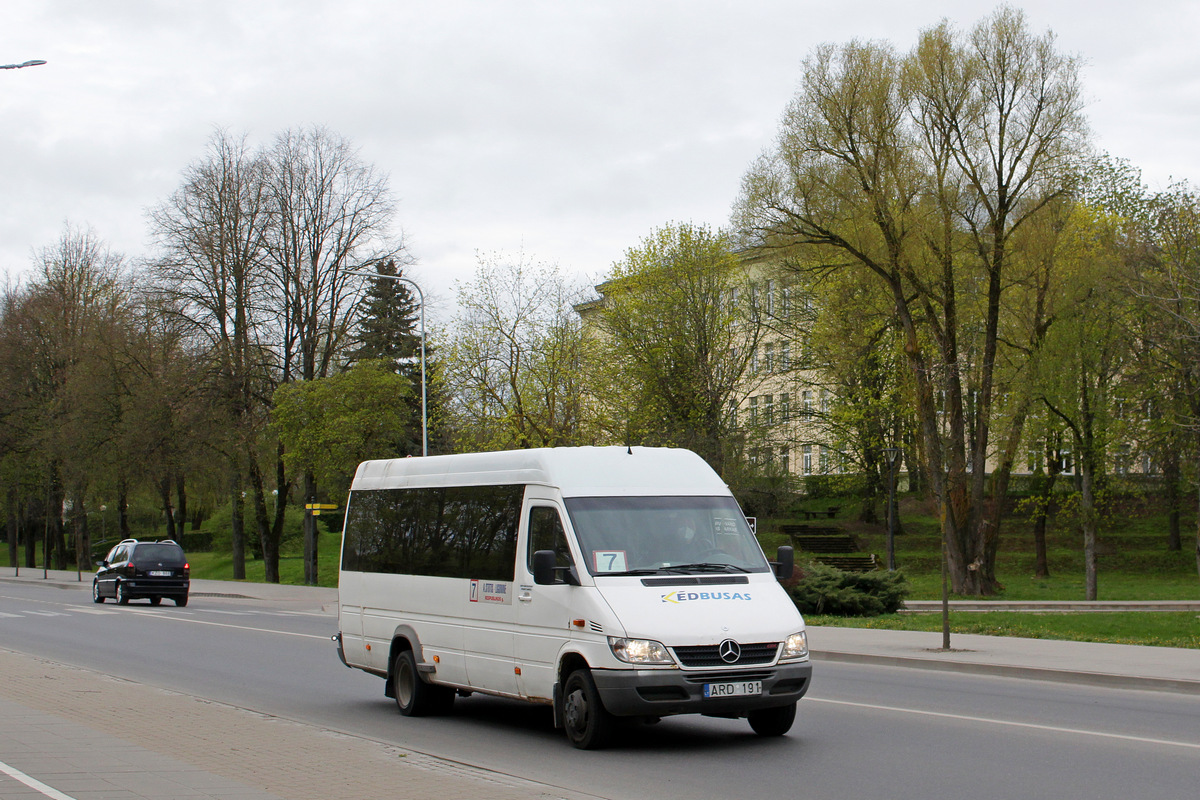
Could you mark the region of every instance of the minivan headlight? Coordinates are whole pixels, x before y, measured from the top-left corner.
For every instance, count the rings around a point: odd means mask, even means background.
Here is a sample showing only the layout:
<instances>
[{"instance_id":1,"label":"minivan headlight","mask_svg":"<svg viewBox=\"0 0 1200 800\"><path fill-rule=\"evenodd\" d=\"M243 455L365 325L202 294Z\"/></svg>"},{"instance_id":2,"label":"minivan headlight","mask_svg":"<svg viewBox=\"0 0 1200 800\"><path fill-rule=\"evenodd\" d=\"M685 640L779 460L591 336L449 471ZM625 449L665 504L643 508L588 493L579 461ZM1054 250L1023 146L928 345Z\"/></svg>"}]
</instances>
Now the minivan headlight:
<instances>
[{"instance_id":1,"label":"minivan headlight","mask_svg":"<svg viewBox=\"0 0 1200 800\"><path fill-rule=\"evenodd\" d=\"M782 656L782 660L795 659L803 658L808 656L807 638L805 631L800 631L787 637L785 642Z\"/></svg>"},{"instance_id":2,"label":"minivan headlight","mask_svg":"<svg viewBox=\"0 0 1200 800\"><path fill-rule=\"evenodd\" d=\"M624 662L634 664L672 664L673 660L666 647L658 641L649 640L608 637L609 647L616 658Z\"/></svg>"}]
</instances>

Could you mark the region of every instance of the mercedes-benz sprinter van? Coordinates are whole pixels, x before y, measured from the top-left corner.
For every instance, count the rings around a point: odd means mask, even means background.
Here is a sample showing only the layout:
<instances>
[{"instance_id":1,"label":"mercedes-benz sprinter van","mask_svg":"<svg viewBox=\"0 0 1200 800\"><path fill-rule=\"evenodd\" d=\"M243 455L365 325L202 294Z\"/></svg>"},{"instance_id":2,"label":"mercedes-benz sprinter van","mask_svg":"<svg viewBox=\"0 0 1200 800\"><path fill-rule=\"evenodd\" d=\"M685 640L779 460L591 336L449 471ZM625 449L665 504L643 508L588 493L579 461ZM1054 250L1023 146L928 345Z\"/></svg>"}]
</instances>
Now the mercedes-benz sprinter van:
<instances>
[{"instance_id":1,"label":"mercedes-benz sprinter van","mask_svg":"<svg viewBox=\"0 0 1200 800\"><path fill-rule=\"evenodd\" d=\"M346 665L378 675L404 715L415 716L449 711L456 695L477 692L553 705L555 722L577 748L601 747L610 737L617 717L653 719L684 713L747 719L755 731L766 736L783 735L792 726L797 701L809 690L811 668L803 619L777 579L792 574L792 548L781 548L776 562L768 562L730 490L700 457L686 449L581 447L454 455L363 462L356 471L347 506L340 565L338 654Z\"/></svg>"}]
</instances>

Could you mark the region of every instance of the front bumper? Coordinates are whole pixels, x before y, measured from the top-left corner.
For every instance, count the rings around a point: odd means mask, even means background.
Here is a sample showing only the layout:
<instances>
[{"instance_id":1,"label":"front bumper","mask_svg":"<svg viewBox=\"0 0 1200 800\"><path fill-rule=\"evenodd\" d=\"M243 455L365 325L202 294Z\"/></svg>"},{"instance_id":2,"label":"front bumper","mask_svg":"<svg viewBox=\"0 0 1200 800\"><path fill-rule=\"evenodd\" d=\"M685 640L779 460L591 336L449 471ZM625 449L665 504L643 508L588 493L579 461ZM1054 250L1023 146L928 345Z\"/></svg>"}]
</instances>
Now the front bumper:
<instances>
[{"instance_id":1,"label":"front bumper","mask_svg":"<svg viewBox=\"0 0 1200 800\"><path fill-rule=\"evenodd\" d=\"M696 713L715 716L743 716L750 711L788 705L805 696L811 682L812 662L806 660L757 669L730 671L636 670L614 670L594 669L592 675L606 710L617 716L664 716L689 713ZM758 695L715 698L704 698L703 687L705 683L757 681L762 680L762 693Z\"/></svg>"}]
</instances>

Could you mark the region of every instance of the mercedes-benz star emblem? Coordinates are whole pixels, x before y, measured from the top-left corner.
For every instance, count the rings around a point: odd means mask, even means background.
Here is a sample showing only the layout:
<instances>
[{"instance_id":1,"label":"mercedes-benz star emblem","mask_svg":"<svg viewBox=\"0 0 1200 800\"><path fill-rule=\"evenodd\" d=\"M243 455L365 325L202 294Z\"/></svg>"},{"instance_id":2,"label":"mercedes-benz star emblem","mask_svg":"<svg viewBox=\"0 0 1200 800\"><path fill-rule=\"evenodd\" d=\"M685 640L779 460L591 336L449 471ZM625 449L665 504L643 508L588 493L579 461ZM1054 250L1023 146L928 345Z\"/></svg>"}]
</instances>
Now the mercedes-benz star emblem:
<instances>
[{"instance_id":1,"label":"mercedes-benz star emblem","mask_svg":"<svg viewBox=\"0 0 1200 800\"><path fill-rule=\"evenodd\" d=\"M741 650L739 644L732 640L728 639L720 643L718 651L721 659L725 662L730 664L735 663L740 659Z\"/></svg>"}]
</instances>

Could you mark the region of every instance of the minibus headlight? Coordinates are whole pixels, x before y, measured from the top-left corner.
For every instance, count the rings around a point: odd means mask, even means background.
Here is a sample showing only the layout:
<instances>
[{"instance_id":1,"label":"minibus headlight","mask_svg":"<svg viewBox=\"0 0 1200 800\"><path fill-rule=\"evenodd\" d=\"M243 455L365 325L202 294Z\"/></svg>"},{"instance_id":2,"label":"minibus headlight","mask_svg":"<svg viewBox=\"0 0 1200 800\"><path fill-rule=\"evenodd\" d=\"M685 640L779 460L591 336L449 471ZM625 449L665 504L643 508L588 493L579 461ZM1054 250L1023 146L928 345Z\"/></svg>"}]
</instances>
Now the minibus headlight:
<instances>
[{"instance_id":1,"label":"minibus headlight","mask_svg":"<svg viewBox=\"0 0 1200 800\"><path fill-rule=\"evenodd\" d=\"M624 662L634 664L672 664L673 660L665 646L657 641L608 637L609 645L615 657Z\"/></svg>"},{"instance_id":2,"label":"minibus headlight","mask_svg":"<svg viewBox=\"0 0 1200 800\"><path fill-rule=\"evenodd\" d=\"M798 659L808 656L808 652L806 632L802 631L791 635L785 640L782 659Z\"/></svg>"}]
</instances>

